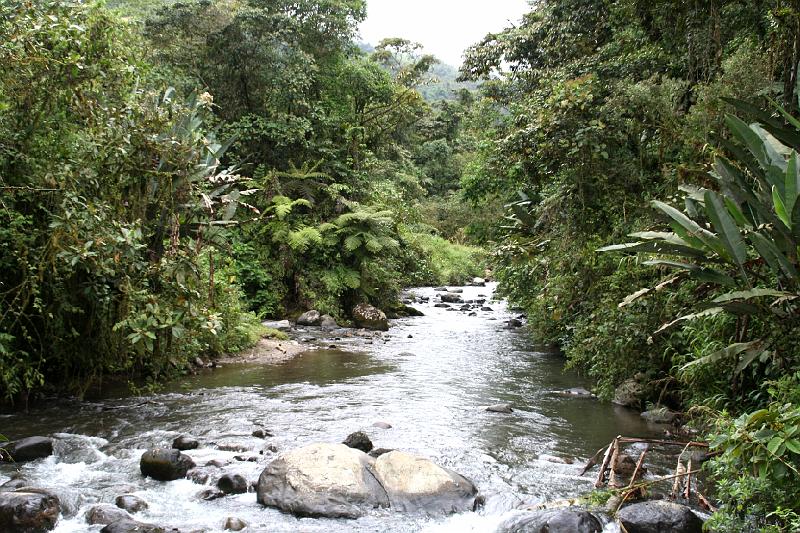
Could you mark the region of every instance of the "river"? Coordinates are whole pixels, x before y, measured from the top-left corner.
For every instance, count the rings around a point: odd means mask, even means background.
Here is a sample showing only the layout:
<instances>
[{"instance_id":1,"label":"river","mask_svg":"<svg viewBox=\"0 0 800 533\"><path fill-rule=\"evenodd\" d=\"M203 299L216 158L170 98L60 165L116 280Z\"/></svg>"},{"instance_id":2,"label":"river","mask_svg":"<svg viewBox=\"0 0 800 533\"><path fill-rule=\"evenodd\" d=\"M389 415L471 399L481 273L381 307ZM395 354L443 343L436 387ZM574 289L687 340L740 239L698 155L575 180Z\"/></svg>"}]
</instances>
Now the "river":
<instances>
[{"instance_id":1,"label":"river","mask_svg":"<svg viewBox=\"0 0 800 533\"><path fill-rule=\"evenodd\" d=\"M538 351L524 329L508 329L505 322L514 316L503 302L487 301L492 311L477 311L477 316L437 307L434 289L422 288L412 292L431 301L413 304L426 316L395 320L389 333L367 340L361 337L318 340L323 349L313 350L279 365L231 365L190 376L148 396L122 396L87 402L68 402L0 417L0 432L12 438L43 434L57 439L55 456L19 466L33 486L51 489L59 495L65 510L55 532L98 531L101 526L86 526L85 513L96 502L112 502L118 494L133 493L150 503L148 510L135 516L140 521L190 530L220 531L225 518L232 515L252 524L248 531L293 532L404 532L419 531L440 532L491 531L520 504L538 503L577 495L592 489L592 476L578 477L584 461L617 435L652 435L655 429L646 425L637 413L589 399L561 394L565 389L588 385L574 373L562 371L564 361L557 355ZM255 480L274 453L265 448L273 445L279 452L315 442L341 442L349 433L365 429L376 446L420 454L473 480L487 501L479 512L443 517L424 517L379 509L357 520L300 519L257 505L254 492L207 501L196 498L204 487L186 479L165 483L142 478L138 465L141 454L151 446L167 446L181 433L198 438L201 448L187 452L199 466L212 459L231 461L223 470ZM486 287L464 287L463 299L491 298L493 284ZM513 414L486 413L485 406L502 402L514 404ZM0 465L0 484L12 475L14 466ZM275 435L264 440L250 435L260 426ZM574 464L554 463L552 457L575 458ZM241 455L258 457L257 463L233 460ZM378 421L390 423L391 429L372 427Z\"/></svg>"}]
</instances>

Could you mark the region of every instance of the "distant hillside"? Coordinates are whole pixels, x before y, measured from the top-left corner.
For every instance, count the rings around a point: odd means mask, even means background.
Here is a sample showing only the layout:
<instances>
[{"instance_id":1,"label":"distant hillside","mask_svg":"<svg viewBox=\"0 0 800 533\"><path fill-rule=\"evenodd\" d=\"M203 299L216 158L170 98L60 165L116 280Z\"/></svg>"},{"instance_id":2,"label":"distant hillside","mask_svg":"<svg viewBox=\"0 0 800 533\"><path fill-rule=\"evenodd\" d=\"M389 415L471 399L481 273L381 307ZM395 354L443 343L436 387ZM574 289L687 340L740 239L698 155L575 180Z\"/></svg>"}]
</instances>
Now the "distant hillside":
<instances>
[{"instance_id":1,"label":"distant hillside","mask_svg":"<svg viewBox=\"0 0 800 533\"><path fill-rule=\"evenodd\" d=\"M419 93L428 101L431 102L443 100L453 100L457 99L456 93L462 89L475 90L480 84L473 82L460 82L456 81L459 73L457 67L443 63L438 63L431 68L430 77L434 80L418 88ZM358 46L362 52L369 54L375 51L374 45L361 42Z\"/></svg>"}]
</instances>

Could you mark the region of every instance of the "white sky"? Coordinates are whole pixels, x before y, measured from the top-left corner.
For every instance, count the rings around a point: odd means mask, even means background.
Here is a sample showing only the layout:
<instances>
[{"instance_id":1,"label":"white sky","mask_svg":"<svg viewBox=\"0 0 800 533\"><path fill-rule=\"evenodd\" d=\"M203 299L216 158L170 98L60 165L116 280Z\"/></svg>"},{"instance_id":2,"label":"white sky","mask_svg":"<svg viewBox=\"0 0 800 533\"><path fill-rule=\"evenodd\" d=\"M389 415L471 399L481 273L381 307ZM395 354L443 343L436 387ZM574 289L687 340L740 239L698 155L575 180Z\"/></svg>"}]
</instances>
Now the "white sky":
<instances>
[{"instance_id":1,"label":"white sky","mask_svg":"<svg viewBox=\"0 0 800 533\"><path fill-rule=\"evenodd\" d=\"M488 33L499 31L518 21L523 14L530 10L527 0L367 0L367 18L360 27L360 34L363 41L376 46L382 38L399 36L425 45L425 52L433 54L446 63L458 67L462 62L463 50L481 40Z\"/></svg>"}]
</instances>

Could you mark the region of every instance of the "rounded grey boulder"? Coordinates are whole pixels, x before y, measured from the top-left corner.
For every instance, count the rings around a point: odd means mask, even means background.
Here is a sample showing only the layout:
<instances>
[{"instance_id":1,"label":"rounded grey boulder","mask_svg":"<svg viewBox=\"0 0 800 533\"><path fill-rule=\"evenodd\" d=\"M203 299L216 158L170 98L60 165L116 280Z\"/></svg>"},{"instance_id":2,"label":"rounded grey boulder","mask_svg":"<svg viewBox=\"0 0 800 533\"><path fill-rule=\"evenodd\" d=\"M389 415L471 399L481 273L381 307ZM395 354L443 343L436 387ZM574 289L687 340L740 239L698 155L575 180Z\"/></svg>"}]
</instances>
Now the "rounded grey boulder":
<instances>
[{"instance_id":1,"label":"rounded grey boulder","mask_svg":"<svg viewBox=\"0 0 800 533\"><path fill-rule=\"evenodd\" d=\"M6 531L20 533L37 533L51 530L55 527L60 511L60 503L58 497L45 491L36 491L32 488L23 491L11 492L0 492L0 531Z\"/></svg>"},{"instance_id":2,"label":"rounded grey boulder","mask_svg":"<svg viewBox=\"0 0 800 533\"><path fill-rule=\"evenodd\" d=\"M217 487L225 494L239 494L246 493L248 489L248 484L246 479L242 476L238 474L225 474L216 483Z\"/></svg>"},{"instance_id":3,"label":"rounded grey boulder","mask_svg":"<svg viewBox=\"0 0 800 533\"><path fill-rule=\"evenodd\" d=\"M146 510L149 506L146 501L134 495L127 494L118 496L115 500L115 505L120 508L130 513L134 513Z\"/></svg>"},{"instance_id":4,"label":"rounded grey boulder","mask_svg":"<svg viewBox=\"0 0 800 533\"><path fill-rule=\"evenodd\" d=\"M199 442L195 439L188 436L182 435L173 440L172 444L172 448L182 451L197 449L199 446Z\"/></svg>"},{"instance_id":5,"label":"rounded grey boulder","mask_svg":"<svg viewBox=\"0 0 800 533\"><path fill-rule=\"evenodd\" d=\"M140 470L143 476L152 478L161 481L170 481L186 477L187 472L196 465L191 458L176 449L151 449L144 453L140 460Z\"/></svg>"},{"instance_id":6,"label":"rounded grey boulder","mask_svg":"<svg viewBox=\"0 0 800 533\"><path fill-rule=\"evenodd\" d=\"M387 331L389 327L388 321L386 315L380 310L366 303L361 303L352 310L353 321L360 327L368 329L383 331Z\"/></svg>"},{"instance_id":7,"label":"rounded grey boulder","mask_svg":"<svg viewBox=\"0 0 800 533\"><path fill-rule=\"evenodd\" d=\"M632 504L622 508L617 514L617 518L629 533L659 533L663 532L678 533L702 533L703 522L689 507L664 500L657 500Z\"/></svg>"},{"instance_id":8,"label":"rounded grey boulder","mask_svg":"<svg viewBox=\"0 0 800 533\"><path fill-rule=\"evenodd\" d=\"M91 508L86 515L86 520L88 524L95 525L100 524L105 525L122 520L133 520L133 517L129 513L122 509L110 504L98 504Z\"/></svg>"},{"instance_id":9,"label":"rounded grey boulder","mask_svg":"<svg viewBox=\"0 0 800 533\"><path fill-rule=\"evenodd\" d=\"M315 310L309 310L299 316L297 320L297 325L308 326L315 326L320 325L322 318L319 312Z\"/></svg>"},{"instance_id":10,"label":"rounded grey boulder","mask_svg":"<svg viewBox=\"0 0 800 533\"><path fill-rule=\"evenodd\" d=\"M342 443L350 448L358 449L368 454L374 447L368 435L361 431L350 434Z\"/></svg>"},{"instance_id":11,"label":"rounded grey boulder","mask_svg":"<svg viewBox=\"0 0 800 533\"><path fill-rule=\"evenodd\" d=\"M392 451L379 456L375 463L376 476L388 495L390 505L393 509L409 512L422 511L431 514L450 513L474 510L477 490L471 481L456 473L437 465L430 460L400 451Z\"/></svg>"},{"instance_id":12,"label":"rounded grey boulder","mask_svg":"<svg viewBox=\"0 0 800 533\"><path fill-rule=\"evenodd\" d=\"M362 452L340 444L314 444L282 454L268 465L261 474L257 486L257 501L263 505L274 507L299 516L356 518L363 515L367 508L387 507L389 502L385 492L373 474L374 460Z\"/></svg>"},{"instance_id":13,"label":"rounded grey boulder","mask_svg":"<svg viewBox=\"0 0 800 533\"><path fill-rule=\"evenodd\" d=\"M515 516L507 520L498 528L497 533L599 533L604 529L601 523L593 514L581 509L554 509L529 512Z\"/></svg>"},{"instance_id":14,"label":"rounded grey boulder","mask_svg":"<svg viewBox=\"0 0 800 533\"><path fill-rule=\"evenodd\" d=\"M0 452L0 458L17 462L25 462L47 457L53 454L53 443L52 439L45 437L35 436L4 443Z\"/></svg>"}]
</instances>

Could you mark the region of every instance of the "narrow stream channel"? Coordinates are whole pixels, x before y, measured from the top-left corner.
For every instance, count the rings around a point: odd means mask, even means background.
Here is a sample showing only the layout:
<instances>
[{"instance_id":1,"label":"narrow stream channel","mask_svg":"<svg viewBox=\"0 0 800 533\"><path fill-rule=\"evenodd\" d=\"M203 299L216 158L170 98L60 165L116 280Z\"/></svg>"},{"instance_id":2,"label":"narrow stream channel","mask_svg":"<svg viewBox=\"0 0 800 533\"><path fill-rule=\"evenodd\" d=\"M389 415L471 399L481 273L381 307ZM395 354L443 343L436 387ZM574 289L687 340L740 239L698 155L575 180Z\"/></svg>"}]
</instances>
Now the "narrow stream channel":
<instances>
[{"instance_id":1,"label":"narrow stream channel","mask_svg":"<svg viewBox=\"0 0 800 533\"><path fill-rule=\"evenodd\" d=\"M577 477L586 458L620 434L643 436L655 433L636 413L585 398L562 395L560 390L587 385L578 376L562 370L562 358L537 351L523 329L507 329L505 323L512 315L503 302L487 302L493 311L479 311L477 316L433 306L436 300L433 288L413 291L431 301L415 305L425 316L394 321L391 330L382 337L319 341L324 346L334 343L338 348L310 351L286 363L270 366L234 365L188 377L158 394L145 397L120 397L85 403L71 403L0 417L0 432L13 439L33 435L54 436L57 440L55 456L19 466L31 485L54 490L66 508L55 532L99 531L85 522L85 512L96 502L113 502L118 494L133 493L148 501L150 509L135 516L140 521L189 530L221 531L225 518L233 515L250 523L249 531L291 532L366 531L491 531L518 506L574 496L590 490L592 479ZM205 502L196 496L205 488L187 479L165 483L141 478L138 459L147 448L168 445L182 433L197 437L202 447L188 452L199 466L214 458L231 462L222 470L255 480L275 453L265 448L273 445L279 452L315 442L341 442L349 433L365 429L376 446L420 454L472 479L486 498L486 506L476 513L434 518L377 510L357 520L301 519L257 505L254 492ZM464 287L464 300L491 296L492 287ZM516 407L512 414L487 413L484 406L507 401ZM0 484L14 474L14 466L0 465ZM275 434L265 440L250 436L259 426ZM573 465L557 463L547 456L576 459ZM234 456L257 456L258 462L236 461ZM372 427L378 421L390 423L391 430Z\"/></svg>"}]
</instances>

